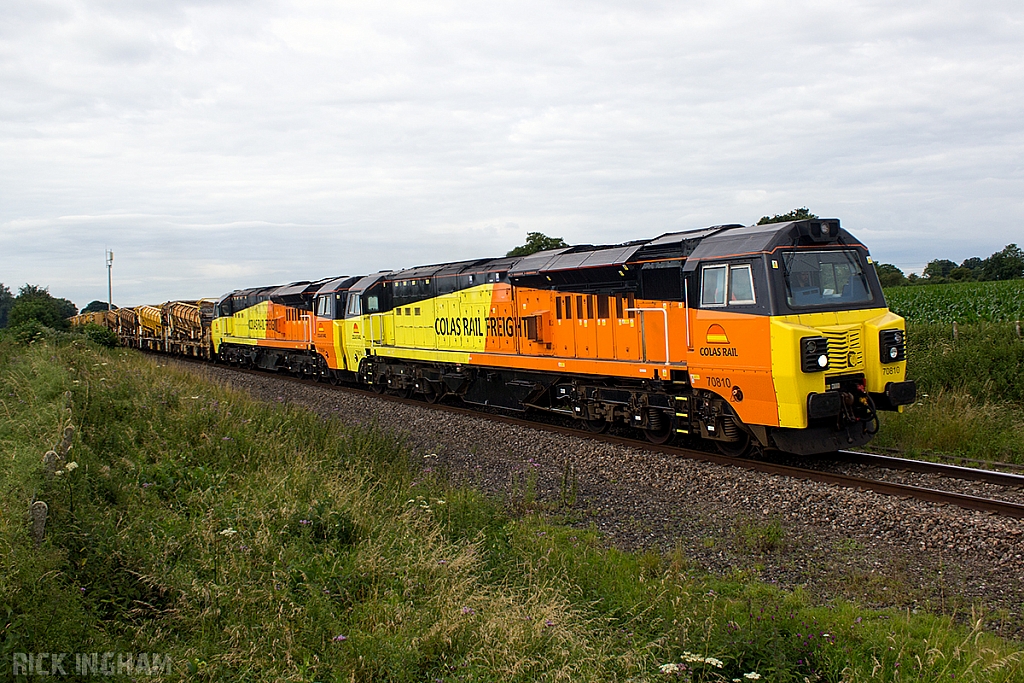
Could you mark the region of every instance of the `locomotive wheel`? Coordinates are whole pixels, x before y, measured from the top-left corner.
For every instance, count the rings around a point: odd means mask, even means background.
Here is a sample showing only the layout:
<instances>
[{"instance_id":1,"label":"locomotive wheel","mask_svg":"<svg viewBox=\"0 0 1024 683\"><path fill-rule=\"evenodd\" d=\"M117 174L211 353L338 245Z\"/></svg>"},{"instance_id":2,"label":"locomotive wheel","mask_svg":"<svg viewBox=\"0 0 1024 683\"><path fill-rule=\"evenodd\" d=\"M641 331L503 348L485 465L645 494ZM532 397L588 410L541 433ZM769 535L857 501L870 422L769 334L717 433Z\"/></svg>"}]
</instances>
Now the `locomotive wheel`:
<instances>
[{"instance_id":1,"label":"locomotive wheel","mask_svg":"<svg viewBox=\"0 0 1024 683\"><path fill-rule=\"evenodd\" d=\"M660 445L667 443L670 439L672 435L672 430L668 427L666 427L660 431L645 429L644 433L648 441L653 444Z\"/></svg>"},{"instance_id":2,"label":"locomotive wheel","mask_svg":"<svg viewBox=\"0 0 1024 683\"><path fill-rule=\"evenodd\" d=\"M720 441L715 442L717 448L724 456L740 458L745 456L751 451L751 439L749 433L743 432L740 440L732 442Z\"/></svg>"},{"instance_id":3,"label":"locomotive wheel","mask_svg":"<svg viewBox=\"0 0 1024 683\"><path fill-rule=\"evenodd\" d=\"M425 401L429 404L436 404L441 398L441 393L434 387L431 384L427 383L423 395Z\"/></svg>"},{"instance_id":4,"label":"locomotive wheel","mask_svg":"<svg viewBox=\"0 0 1024 683\"><path fill-rule=\"evenodd\" d=\"M387 389L386 381L383 381L383 378L380 378L380 381L375 380L373 384L371 384L371 388L374 393L380 394L384 394Z\"/></svg>"},{"instance_id":5,"label":"locomotive wheel","mask_svg":"<svg viewBox=\"0 0 1024 683\"><path fill-rule=\"evenodd\" d=\"M671 438L673 434L671 421L668 416L661 411L656 409L648 409L648 421L649 427L644 429L644 433L649 442L659 445L667 443Z\"/></svg>"},{"instance_id":6,"label":"locomotive wheel","mask_svg":"<svg viewBox=\"0 0 1024 683\"><path fill-rule=\"evenodd\" d=\"M608 421L603 419L598 418L596 419L587 419L583 420L584 425L589 432L599 434L606 432L611 424Z\"/></svg>"}]
</instances>

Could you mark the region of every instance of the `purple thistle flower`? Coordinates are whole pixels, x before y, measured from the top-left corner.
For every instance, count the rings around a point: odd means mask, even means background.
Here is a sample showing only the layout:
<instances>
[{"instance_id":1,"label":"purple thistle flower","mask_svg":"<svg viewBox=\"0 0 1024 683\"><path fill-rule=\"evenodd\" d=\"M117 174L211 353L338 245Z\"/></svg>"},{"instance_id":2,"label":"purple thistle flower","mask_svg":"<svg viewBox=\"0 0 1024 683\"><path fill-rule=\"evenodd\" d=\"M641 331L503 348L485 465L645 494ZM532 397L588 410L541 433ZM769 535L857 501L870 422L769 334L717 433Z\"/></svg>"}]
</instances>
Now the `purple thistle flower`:
<instances>
[{"instance_id":1,"label":"purple thistle flower","mask_svg":"<svg viewBox=\"0 0 1024 683\"><path fill-rule=\"evenodd\" d=\"M347 640L347 636L338 634L331 639L335 642L343 642Z\"/></svg>"},{"instance_id":2,"label":"purple thistle flower","mask_svg":"<svg viewBox=\"0 0 1024 683\"><path fill-rule=\"evenodd\" d=\"M303 519L299 520L299 525L307 526L311 524L311 521L307 519Z\"/></svg>"},{"instance_id":3,"label":"purple thistle flower","mask_svg":"<svg viewBox=\"0 0 1024 683\"><path fill-rule=\"evenodd\" d=\"M475 611L473 608L464 606L461 609L462 614L467 615L471 615L475 613Z\"/></svg>"}]
</instances>

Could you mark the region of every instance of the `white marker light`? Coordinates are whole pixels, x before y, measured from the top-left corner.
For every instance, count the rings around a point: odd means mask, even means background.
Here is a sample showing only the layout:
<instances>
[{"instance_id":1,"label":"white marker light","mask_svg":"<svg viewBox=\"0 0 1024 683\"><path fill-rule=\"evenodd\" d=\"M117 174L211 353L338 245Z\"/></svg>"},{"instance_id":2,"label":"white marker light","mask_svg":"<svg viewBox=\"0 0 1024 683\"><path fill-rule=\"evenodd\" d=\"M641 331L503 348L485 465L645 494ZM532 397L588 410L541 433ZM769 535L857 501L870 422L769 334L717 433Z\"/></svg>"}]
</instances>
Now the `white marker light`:
<instances>
[{"instance_id":1,"label":"white marker light","mask_svg":"<svg viewBox=\"0 0 1024 683\"><path fill-rule=\"evenodd\" d=\"M819 367L824 368L828 365L828 359L827 355L820 355L817 360Z\"/></svg>"}]
</instances>

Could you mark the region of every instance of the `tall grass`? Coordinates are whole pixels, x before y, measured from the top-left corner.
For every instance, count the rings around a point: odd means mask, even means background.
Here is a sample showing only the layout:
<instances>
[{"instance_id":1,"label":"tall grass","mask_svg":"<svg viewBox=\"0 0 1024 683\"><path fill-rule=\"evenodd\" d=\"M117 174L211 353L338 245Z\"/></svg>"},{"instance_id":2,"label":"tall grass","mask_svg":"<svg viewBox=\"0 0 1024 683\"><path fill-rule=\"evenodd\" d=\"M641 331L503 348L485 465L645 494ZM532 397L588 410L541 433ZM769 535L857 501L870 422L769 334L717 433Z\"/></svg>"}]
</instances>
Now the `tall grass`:
<instances>
[{"instance_id":1,"label":"tall grass","mask_svg":"<svg viewBox=\"0 0 1024 683\"><path fill-rule=\"evenodd\" d=\"M908 325L908 377L916 381L918 388L918 403L906 408L903 414L883 414L881 428L874 442L876 446L898 448L906 452L933 451L981 459L1024 464L1024 446L1019 437L1024 424L1024 341L1017 337L1015 325L1010 323L978 323L958 326L955 335L951 324L913 323Z\"/></svg>"},{"instance_id":2,"label":"tall grass","mask_svg":"<svg viewBox=\"0 0 1024 683\"><path fill-rule=\"evenodd\" d=\"M906 407L903 414L881 413L881 427L871 446L897 449L912 457L936 453L997 462L1024 464L1024 442L1019 438L1024 428L1024 410L1016 404L990 401L983 402L962 391L950 391L940 388L936 394L920 393L916 404Z\"/></svg>"},{"instance_id":3,"label":"tall grass","mask_svg":"<svg viewBox=\"0 0 1024 683\"><path fill-rule=\"evenodd\" d=\"M936 394L940 391L966 393L979 401L1010 402L1024 403L1024 341L1017 336L1015 325L1011 323L979 323L959 326L955 335L951 324L916 323L908 326L908 373L917 383L923 393Z\"/></svg>"},{"instance_id":4,"label":"tall grass","mask_svg":"<svg viewBox=\"0 0 1024 683\"><path fill-rule=\"evenodd\" d=\"M937 680L1014 681L1024 677L1018 646L941 616L865 611L845 602L815 607L805 596L739 578L723 579L697 572L682 553L626 553L606 548L596 533L563 527L536 516L513 517L469 488L452 488L409 456L399 438L376 429L352 429L293 407L265 405L132 352L100 349L82 342L16 344L0 342L0 675L7 676L15 652L162 652L174 659L173 680L409 681L660 680L659 664L684 664L693 680L731 680L756 671L767 681ZM79 467L49 479L40 460L69 423L77 427L70 455ZM50 508L47 536L38 548L31 539L26 513L31 500L45 500ZM757 543L757 552L772 552L774 543Z\"/></svg>"}]
</instances>

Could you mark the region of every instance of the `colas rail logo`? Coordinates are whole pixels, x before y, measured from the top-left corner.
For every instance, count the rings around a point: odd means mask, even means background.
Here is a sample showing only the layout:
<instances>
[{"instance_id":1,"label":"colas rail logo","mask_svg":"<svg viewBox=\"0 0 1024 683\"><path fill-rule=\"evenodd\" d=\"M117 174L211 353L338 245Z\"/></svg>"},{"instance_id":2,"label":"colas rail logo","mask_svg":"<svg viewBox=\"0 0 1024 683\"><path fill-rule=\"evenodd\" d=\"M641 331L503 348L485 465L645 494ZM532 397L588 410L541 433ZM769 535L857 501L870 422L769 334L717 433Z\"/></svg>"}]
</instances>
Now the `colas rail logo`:
<instances>
[{"instance_id":1,"label":"colas rail logo","mask_svg":"<svg viewBox=\"0 0 1024 683\"><path fill-rule=\"evenodd\" d=\"M725 330L720 324L713 324L708 328L706 336L706 342L709 346L701 347L699 352L702 357L738 357L738 352L735 347L729 346L730 342Z\"/></svg>"}]
</instances>

